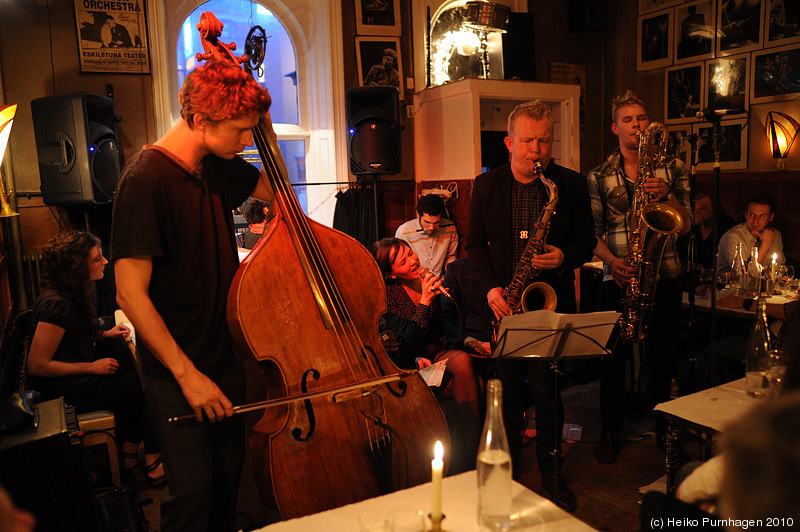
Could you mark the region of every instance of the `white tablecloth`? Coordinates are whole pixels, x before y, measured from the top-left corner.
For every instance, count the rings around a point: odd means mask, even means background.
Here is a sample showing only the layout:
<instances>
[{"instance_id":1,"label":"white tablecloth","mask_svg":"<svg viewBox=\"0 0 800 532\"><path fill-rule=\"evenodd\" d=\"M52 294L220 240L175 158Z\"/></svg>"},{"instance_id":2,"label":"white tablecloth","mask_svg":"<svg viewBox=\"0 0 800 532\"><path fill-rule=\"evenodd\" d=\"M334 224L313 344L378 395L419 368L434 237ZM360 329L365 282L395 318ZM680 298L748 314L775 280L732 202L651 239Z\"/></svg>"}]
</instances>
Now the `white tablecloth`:
<instances>
[{"instance_id":1,"label":"white tablecloth","mask_svg":"<svg viewBox=\"0 0 800 532\"><path fill-rule=\"evenodd\" d=\"M745 384L745 378L734 381L659 404L654 409L689 422L700 427L711 429L716 432L721 432L731 422L764 400L750 397L746 395Z\"/></svg>"},{"instance_id":2,"label":"white tablecloth","mask_svg":"<svg viewBox=\"0 0 800 532\"><path fill-rule=\"evenodd\" d=\"M264 532L305 532L316 530L327 532L352 532L358 529L358 516L365 512L389 511L402 509L422 510L428 515L432 498L431 483L419 486L304 517L281 522L259 529ZM518 483L513 481L512 517L519 527L515 526L513 530L582 531L596 530L554 505L551 501L540 496ZM443 523L443 529L452 532L469 532L477 530L477 483L475 470L443 479L442 510L446 517Z\"/></svg>"}]
</instances>

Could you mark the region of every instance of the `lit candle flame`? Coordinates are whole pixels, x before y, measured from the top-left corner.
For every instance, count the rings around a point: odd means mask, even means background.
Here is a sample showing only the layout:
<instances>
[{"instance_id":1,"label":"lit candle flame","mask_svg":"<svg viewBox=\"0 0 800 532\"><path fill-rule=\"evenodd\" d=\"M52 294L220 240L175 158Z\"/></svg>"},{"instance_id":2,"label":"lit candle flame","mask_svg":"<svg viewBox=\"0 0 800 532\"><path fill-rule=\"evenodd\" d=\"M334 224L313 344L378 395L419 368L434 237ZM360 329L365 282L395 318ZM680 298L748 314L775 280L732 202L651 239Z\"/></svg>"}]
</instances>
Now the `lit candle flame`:
<instances>
[{"instance_id":1,"label":"lit candle flame","mask_svg":"<svg viewBox=\"0 0 800 532\"><path fill-rule=\"evenodd\" d=\"M439 442L437 439L434 449L434 459L438 461L442 461L443 459L444 452L443 445L440 440Z\"/></svg>"}]
</instances>

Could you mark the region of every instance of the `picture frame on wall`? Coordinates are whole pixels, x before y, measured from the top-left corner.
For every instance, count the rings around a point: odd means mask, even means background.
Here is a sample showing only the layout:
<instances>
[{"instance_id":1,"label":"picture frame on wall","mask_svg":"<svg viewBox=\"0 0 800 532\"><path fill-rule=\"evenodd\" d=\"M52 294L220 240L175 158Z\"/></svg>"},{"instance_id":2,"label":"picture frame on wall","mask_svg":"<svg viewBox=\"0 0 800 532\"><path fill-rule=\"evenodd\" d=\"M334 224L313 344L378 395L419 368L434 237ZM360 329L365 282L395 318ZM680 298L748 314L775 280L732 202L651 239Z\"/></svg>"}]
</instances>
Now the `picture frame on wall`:
<instances>
[{"instance_id":1,"label":"picture frame on wall","mask_svg":"<svg viewBox=\"0 0 800 532\"><path fill-rule=\"evenodd\" d=\"M663 9L680 4L686 0L639 0L639 13L640 15Z\"/></svg>"},{"instance_id":2,"label":"picture frame on wall","mask_svg":"<svg viewBox=\"0 0 800 532\"><path fill-rule=\"evenodd\" d=\"M705 84L703 76L704 72L704 62L699 62L690 64L667 68L665 72L665 123L683 123L695 121L697 112L701 111L703 107L703 96Z\"/></svg>"},{"instance_id":3,"label":"picture frame on wall","mask_svg":"<svg viewBox=\"0 0 800 532\"><path fill-rule=\"evenodd\" d=\"M355 4L356 18L356 27L358 35L374 35L397 36L401 35L400 0L383 0L379 1L371 0L354 0Z\"/></svg>"},{"instance_id":4,"label":"picture frame on wall","mask_svg":"<svg viewBox=\"0 0 800 532\"><path fill-rule=\"evenodd\" d=\"M783 0L766 0L766 4L764 22L765 22L764 33L765 37L764 42L764 47L781 46L800 42L800 2Z\"/></svg>"},{"instance_id":5,"label":"picture frame on wall","mask_svg":"<svg viewBox=\"0 0 800 532\"><path fill-rule=\"evenodd\" d=\"M399 99L404 101L402 66L400 51L400 39L396 37L356 37L357 66L359 75L359 81L361 86L373 85L390 86L396 87L399 92Z\"/></svg>"},{"instance_id":6,"label":"picture frame on wall","mask_svg":"<svg viewBox=\"0 0 800 532\"><path fill-rule=\"evenodd\" d=\"M800 93L800 43L777 48L770 48L752 54L753 71L751 93L751 104L765 103L786 100L794 98Z\"/></svg>"},{"instance_id":7,"label":"picture frame on wall","mask_svg":"<svg viewBox=\"0 0 800 532\"><path fill-rule=\"evenodd\" d=\"M705 62L706 66L704 83L706 87L705 98L705 106L714 109L741 109L744 114L749 107L749 77L750 53L733 56L728 56Z\"/></svg>"},{"instance_id":8,"label":"picture frame on wall","mask_svg":"<svg viewBox=\"0 0 800 532\"><path fill-rule=\"evenodd\" d=\"M747 118L720 121L720 169L746 169L748 162L747 156L748 152L747 139ZM693 124L693 134L697 135L698 140L697 157L697 171L707 171L713 169L714 161L713 138L713 126L707 122Z\"/></svg>"},{"instance_id":9,"label":"picture frame on wall","mask_svg":"<svg viewBox=\"0 0 800 532\"><path fill-rule=\"evenodd\" d=\"M675 157L685 163L688 169L691 165L691 147L689 138L692 133L692 125L686 124L687 125L668 126L668 141L666 151L666 155Z\"/></svg>"},{"instance_id":10,"label":"picture frame on wall","mask_svg":"<svg viewBox=\"0 0 800 532\"><path fill-rule=\"evenodd\" d=\"M81 72L150 74L150 61L146 23L144 13L144 0L131 0L129 5L138 7L134 9L117 10L111 9L105 10L87 9L81 0L74 0L75 18L76 19ZM120 2L107 2L111 7L120 6Z\"/></svg>"},{"instance_id":11,"label":"picture frame on wall","mask_svg":"<svg viewBox=\"0 0 800 532\"><path fill-rule=\"evenodd\" d=\"M672 30L674 10L669 9L638 17L638 27L637 70L641 71L667 67L672 64L673 36Z\"/></svg>"},{"instance_id":12,"label":"picture frame on wall","mask_svg":"<svg viewBox=\"0 0 800 532\"><path fill-rule=\"evenodd\" d=\"M762 24L765 0L748 0L744 1L728 0L720 0L717 15L717 46L716 53L717 57L742 53L761 48L763 44L764 24Z\"/></svg>"},{"instance_id":13,"label":"picture frame on wall","mask_svg":"<svg viewBox=\"0 0 800 532\"><path fill-rule=\"evenodd\" d=\"M674 39L674 63L678 64L714 58L715 49L715 2L711 0L698 0L680 5L675 8Z\"/></svg>"}]
</instances>

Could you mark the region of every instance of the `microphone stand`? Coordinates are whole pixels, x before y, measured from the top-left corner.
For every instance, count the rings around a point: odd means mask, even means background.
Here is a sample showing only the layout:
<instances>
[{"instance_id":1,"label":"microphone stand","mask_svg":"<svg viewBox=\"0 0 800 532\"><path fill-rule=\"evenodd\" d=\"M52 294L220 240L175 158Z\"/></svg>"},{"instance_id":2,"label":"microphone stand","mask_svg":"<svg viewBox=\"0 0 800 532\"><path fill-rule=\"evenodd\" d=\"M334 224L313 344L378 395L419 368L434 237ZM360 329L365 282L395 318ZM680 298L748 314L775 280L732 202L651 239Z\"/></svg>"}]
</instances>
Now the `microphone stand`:
<instances>
[{"instance_id":1,"label":"microphone stand","mask_svg":"<svg viewBox=\"0 0 800 532\"><path fill-rule=\"evenodd\" d=\"M689 335L688 336L688 351L690 354L694 353L694 338L696 334L696 281L695 272L697 260L696 251L697 234L695 230L694 220L692 220L689 236L687 255L687 266L689 275L688 292L687 294L689 307L688 320ZM697 142L698 138L696 134L692 134L688 137L690 145L690 171L689 175L690 183L690 216L695 212L695 194L697 151Z\"/></svg>"},{"instance_id":2,"label":"microphone stand","mask_svg":"<svg viewBox=\"0 0 800 532\"><path fill-rule=\"evenodd\" d=\"M719 239L718 215L721 211L721 203L719 199L720 183L720 147L721 131L720 120L722 115L711 113L706 113L704 118L712 124L712 141L714 157L713 172L713 188L714 208L712 224L712 235L713 249L717 251ZM710 332L709 355L710 360L709 387L715 387L718 383L716 344L716 287L717 265L717 253L713 253L712 266L714 279L710 296Z\"/></svg>"}]
</instances>

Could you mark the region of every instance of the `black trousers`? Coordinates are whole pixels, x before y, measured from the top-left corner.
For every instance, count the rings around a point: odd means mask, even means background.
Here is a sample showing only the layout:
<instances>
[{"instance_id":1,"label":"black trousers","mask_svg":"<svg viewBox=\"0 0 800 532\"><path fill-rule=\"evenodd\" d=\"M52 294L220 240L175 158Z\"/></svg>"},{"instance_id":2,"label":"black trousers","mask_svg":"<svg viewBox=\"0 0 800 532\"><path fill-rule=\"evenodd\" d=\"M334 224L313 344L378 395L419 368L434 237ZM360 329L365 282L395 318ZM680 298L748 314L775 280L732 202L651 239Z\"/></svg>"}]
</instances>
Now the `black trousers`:
<instances>
[{"instance_id":1,"label":"black trousers","mask_svg":"<svg viewBox=\"0 0 800 532\"><path fill-rule=\"evenodd\" d=\"M561 439L564 421L564 407L560 392L560 383L556 382L550 359L525 360L521 359L513 360L507 359L497 362L496 369L503 386L503 412L504 422L509 440L514 476L518 478L522 444L522 433L525 413L532 401L535 406L536 426L537 434L536 441L537 459L540 472L544 475L554 473L556 466L553 453L555 450L558 456L557 462L559 469L563 462L561 455Z\"/></svg>"},{"instance_id":2,"label":"black trousers","mask_svg":"<svg viewBox=\"0 0 800 532\"><path fill-rule=\"evenodd\" d=\"M167 422L169 417L193 413L176 380L171 377L145 377L142 381L162 448L164 466L168 484L161 500L161 531L226 532L234 530L238 490L245 454L244 416L235 415L221 422L209 423L192 421L172 424ZM244 404L246 377L243 363L237 359L231 366L216 372L206 372L234 405Z\"/></svg>"},{"instance_id":3,"label":"black trousers","mask_svg":"<svg viewBox=\"0 0 800 532\"><path fill-rule=\"evenodd\" d=\"M652 371L651 391L653 400L658 403L669 399L671 381L677 374L677 338L682 304L681 279L677 278L658 281L655 295L652 319L645 342L645 363ZM620 330L616 327L609 341L610 346L616 344L613 355L603 359L600 395L601 425L603 431L612 432L619 432L622 426L626 409L625 378L626 364L632 358L633 350L632 343L617 339ZM612 279L603 283L603 309L608 310L618 309L621 294L621 290Z\"/></svg>"}]
</instances>

